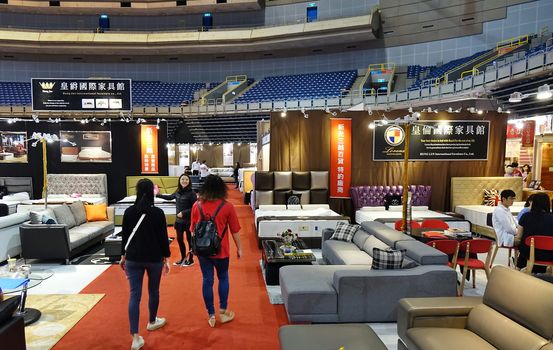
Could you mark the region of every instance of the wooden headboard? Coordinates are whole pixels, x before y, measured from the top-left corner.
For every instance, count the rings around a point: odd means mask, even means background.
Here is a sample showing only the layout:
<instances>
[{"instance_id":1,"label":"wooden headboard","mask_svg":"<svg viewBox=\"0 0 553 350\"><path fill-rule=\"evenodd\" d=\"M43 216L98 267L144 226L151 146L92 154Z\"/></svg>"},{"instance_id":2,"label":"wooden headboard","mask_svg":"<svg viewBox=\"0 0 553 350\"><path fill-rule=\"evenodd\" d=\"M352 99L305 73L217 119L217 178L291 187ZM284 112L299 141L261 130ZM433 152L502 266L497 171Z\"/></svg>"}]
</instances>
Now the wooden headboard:
<instances>
[{"instance_id":1,"label":"wooden headboard","mask_svg":"<svg viewBox=\"0 0 553 350\"><path fill-rule=\"evenodd\" d=\"M5 186L7 189L9 194L20 192L27 192L32 200L33 198L33 188L32 177L0 177L0 186Z\"/></svg>"},{"instance_id":2,"label":"wooden headboard","mask_svg":"<svg viewBox=\"0 0 553 350\"><path fill-rule=\"evenodd\" d=\"M454 211L457 205L477 205L482 204L484 189L494 189L500 192L506 189L510 189L514 191L516 195L516 201L522 201L522 190L523 186L522 177L451 177L451 210Z\"/></svg>"},{"instance_id":3,"label":"wooden headboard","mask_svg":"<svg viewBox=\"0 0 553 350\"><path fill-rule=\"evenodd\" d=\"M136 185L139 180L146 178L151 180L155 184L160 188L160 193L165 194L170 194L174 193L177 189L179 176L126 176L126 182L127 196L136 195Z\"/></svg>"}]
</instances>

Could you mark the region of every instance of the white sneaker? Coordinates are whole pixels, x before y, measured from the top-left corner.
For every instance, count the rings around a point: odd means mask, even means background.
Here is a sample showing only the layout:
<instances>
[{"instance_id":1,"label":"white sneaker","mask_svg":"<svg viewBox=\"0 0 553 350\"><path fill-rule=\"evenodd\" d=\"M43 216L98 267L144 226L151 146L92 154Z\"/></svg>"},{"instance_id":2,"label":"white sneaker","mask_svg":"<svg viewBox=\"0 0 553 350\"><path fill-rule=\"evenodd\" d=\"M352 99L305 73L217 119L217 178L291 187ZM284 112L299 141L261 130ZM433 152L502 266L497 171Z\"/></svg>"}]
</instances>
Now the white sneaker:
<instances>
[{"instance_id":1,"label":"white sneaker","mask_svg":"<svg viewBox=\"0 0 553 350\"><path fill-rule=\"evenodd\" d=\"M162 327L166 324L166 319L161 317L156 317L156 318L155 322L151 323L148 323L147 328L148 331L153 331L158 329Z\"/></svg>"},{"instance_id":2,"label":"white sneaker","mask_svg":"<svg viewBox=\"0 0 553 350\"><path fill-rule=\"evenodd\" d=\"M145 342L142 336L139 336L138 339L135 339L133 338L131 349L132 350L138 350L142 348L144 346Z\"/></svg>"}]
</instances>

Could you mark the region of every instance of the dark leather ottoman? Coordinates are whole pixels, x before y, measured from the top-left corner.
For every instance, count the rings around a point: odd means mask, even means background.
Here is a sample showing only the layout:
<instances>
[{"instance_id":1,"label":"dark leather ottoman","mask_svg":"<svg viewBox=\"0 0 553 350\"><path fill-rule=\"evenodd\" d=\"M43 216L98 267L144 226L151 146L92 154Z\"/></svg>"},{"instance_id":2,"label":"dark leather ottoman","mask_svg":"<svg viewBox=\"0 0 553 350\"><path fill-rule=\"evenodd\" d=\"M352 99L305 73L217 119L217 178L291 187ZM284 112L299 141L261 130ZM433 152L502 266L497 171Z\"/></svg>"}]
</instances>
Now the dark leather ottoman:
<instances>
[{"instance_id":1,"label":"dark leather ottoman","mask_svg":"<svg viewBox=\"0 0 553 350\"><path fill-rule=\"evenodd\" d=\"M295 350L299 349L304 350L339 349L342 347L346 350L386 350L388 349L370 327L364 324L315 324L311 325L287 325L280 328L279 334L280 346L281 350Z\"/></svg>"}]
</instances>

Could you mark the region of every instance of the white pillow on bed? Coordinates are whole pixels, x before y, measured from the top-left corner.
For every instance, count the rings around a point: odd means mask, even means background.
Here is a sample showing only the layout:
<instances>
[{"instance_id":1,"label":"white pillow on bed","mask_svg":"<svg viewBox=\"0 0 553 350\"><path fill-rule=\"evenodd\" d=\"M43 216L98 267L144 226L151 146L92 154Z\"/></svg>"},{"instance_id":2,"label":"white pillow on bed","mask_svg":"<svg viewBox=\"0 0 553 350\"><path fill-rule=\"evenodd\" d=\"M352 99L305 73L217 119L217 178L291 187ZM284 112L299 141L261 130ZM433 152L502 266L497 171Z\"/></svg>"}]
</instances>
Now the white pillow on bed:
<instances>
[{"instance_id":1,"label":"white pillow on bed","mask_svg":"<svg viewBox=\"0 0 553 350\"><path fill-rule=\"evenodd\" d=\"M300 210L302 209L302 205L300 204L289 204L288 206L287 204L287 209L290 210Z\"/></svg>"},{"instance_id":2,"label":"white pillow on bed","mask_svg":"<svg viewBox=\"0 0 553 350\"><path fill-rule=\"evenodd\" d=\"M359 210L362 211L370 212L377 211L384 211L385 209L385 207L383 206L365 206L367 207L363 207Z\"/></svg>"},{"instance_id":3,"label":"white pillow on bed","mask_svg":"<svg viewBox=\"0 0 553 350\"><path fill-rule=\"evenodd\" d=\"M302 209L306 210L321 209L330 209L328 204L304 204L303 206L302 204Z\"/></svg>"},{"instance_id":4,"label":"white pillow on bed","mask_svg":"<svg viewBox=\"0 0 553 350\"><path fill-rule=\"evenodd\" d=\"M401 205L397 205L395 206L389 206L389 207L388 211L393 212L401 212L403 210L403 206Z\"/></svg>"},{"instance_id":5,"label":"white pillow on bed","mask_svg":"<svg viewBox=\"0 0 553 350\"><path fill-rule=\"evenodd\" d=\"M15 193L3 196L3 200L8 201L21 201L30 200L30 197L28 193L26 192L19 192Z\"/></svg>"},{"instance_id":6,"label":"white pillow on bed","mask_svg":"<svg viewBox=\"0 0 553 350\"><path fill-rule=\"evenodd\" d=\"M283 205L278 204L276 205L259 205L259 210L286 210L286 205L282 204Z\"/></svg>"},{"instance_id":7,"label":"white pillow on bed","mask_svg":"<svg viewBox=\"0 0 553 350\"><path fill-rule=\"evenodd\" d=\"M423 211L428 211L429 209L429 207L427 206L412 206L412 210Z\"/></svg>"}]
</instances>

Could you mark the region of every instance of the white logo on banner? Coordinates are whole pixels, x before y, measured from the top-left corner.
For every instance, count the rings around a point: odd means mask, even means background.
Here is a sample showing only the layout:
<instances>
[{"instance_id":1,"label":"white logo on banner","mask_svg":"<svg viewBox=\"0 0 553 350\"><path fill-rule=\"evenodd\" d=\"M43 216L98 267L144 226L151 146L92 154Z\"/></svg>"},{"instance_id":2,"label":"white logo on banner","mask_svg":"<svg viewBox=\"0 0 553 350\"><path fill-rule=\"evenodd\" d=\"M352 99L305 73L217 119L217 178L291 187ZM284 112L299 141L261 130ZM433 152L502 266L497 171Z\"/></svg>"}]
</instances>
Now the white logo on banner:
<instances>
[{"instance_id":1,"label":"white logo on banner","mask_svg":"<svg viewBox=\"0 0 553 350\"><path fill-rule=\"evenodd\" d=\"M257 162L257 144L255 143L251 143L249 144L250 148L250 159L249 163L252 164L256 164Z\"/></svg>"},{"instance_id":2,"label":"white logo on banner","mask_svg":"<svg viewBox=\"0 0 553 350\"><path fill-rule=\"evenodd\" d=\"M223 145L223 166L232 166L234 165L233 160L233 143L226 143L224 144Z\"/></svg>"}]
</instances>

